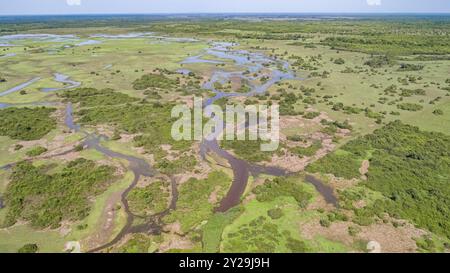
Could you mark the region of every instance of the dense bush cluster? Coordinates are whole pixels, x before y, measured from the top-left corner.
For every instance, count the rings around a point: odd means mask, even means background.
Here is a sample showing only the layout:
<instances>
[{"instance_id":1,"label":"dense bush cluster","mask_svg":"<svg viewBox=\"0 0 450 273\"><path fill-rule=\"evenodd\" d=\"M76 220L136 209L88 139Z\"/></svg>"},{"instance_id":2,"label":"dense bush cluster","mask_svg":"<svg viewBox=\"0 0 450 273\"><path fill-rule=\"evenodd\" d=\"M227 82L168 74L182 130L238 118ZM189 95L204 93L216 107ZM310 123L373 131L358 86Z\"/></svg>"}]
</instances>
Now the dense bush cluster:
<instances>
[{"instance_id":1,"label":"dense bush cluster","mask_svg":"<svg viewBox=\"0 0 450 273\"><path fill-rule=\"evenodd\" d=\"M423 69L424 67L424 65L418 64L410 64L402 63L400 66L399 71L418 71Z\"/></svg>"},{"instance_id":2,"label":"dense bush cluster","mask_svg":"<svg viewBox=\"0 0 450 273\"><path fill-rule=\"evenodd\" d=\"M80 89L71 90L63 92L60 96L69 101L73 103L80 103L80 107L93 107L102 106L123 104L127 103L131 103L137 101L138 99L119 92L115 92L111 89L104 89L100 90L93 88L78 88Z\"/></svg>"},{"instance_id":3,"label":"dense bush cluster","mask_svg":"<svg viewBox=\"0 0 450 273\"><path fill-rule=\"evenodd\" d=\"M308 170L334 174L346 178L359 177L355 164L353 171L347 174L342 172L348 165L349 160L356 162L368 157L370 158L370 167L367 175L368 179L365 185L372 190L380 192L385 196L387 201L380 200L370 207L358 211L357 216L361 224L372 222L369 216L387 213L393 216L411 220L416 224L433 232L450 237L450 224L448 220L450 213L450 189L449 185L450 177L450 136L439 133L421 131L415 127L397 121L391 123L369 135L350 142L342 147L348 160L343 162L341 153L335 153L328 156L308 167Z\"/></svg>"},{"instance_id":4,"label":"dense bush cluster","mask_svg":"<svg viewBox=\"0 0 450 273\"><path fill-rule=\"evenodd\" d=\"M134 89L139 90L144 90L150 88L154 88L167 89L175 87L177 83L176 81L169 78L161 74L146 74L148 75L144 75L140 78L134 81L133 86Z\"/></svg>"},{"instance_id":5,"label":"dense bush cluster","mask_svg":"<svg viewBox=\"0 0 450 273\"><path fill-rule=\"evenodd\" d=\"M20 163L15 166L11 175L9 183L4 196L7 211L4 225L11 226L19 220L29 221L32 226L42 228L57 228L62 221L74 221L81 220L89 214L90 208L90 198L102 193L114 179L113 175L114 169L108 166L96 166L94 162L81 158L69 163L59 172L52 174L46 174L46 166L38 167L33 166L30 162L25 161Z\"/></svg>"},{"instance_id":6,"label":"dense bush cluster","mask_svg":"<svg viewBox=\"0 0 450 273\"><path fill-rule=\"evenodd\" d=\"M0 110L0 135L4 136L8 136L13 139L23 140L27 141L40 139L52 130L56 128L56 120L50 116L56 109L51 108L40 107L36 108L8 108Z\"/></svg>"},{"instance_id":7,"label":"dense bush cluster","mask_svg":"<svg viewBox=\"0 0 450 273\"><path fill-rule=\"evenodd\" d=\"M143 188L135 188L128 194L127 198L131 211L135 214L144 216L159 213L163 211L167 208L170 193L168 189L169 183L165 181L156 181Z\"/></svg>"},{"instance_id":8,"label":"dense bush cluster","mask_svg":"<svg viewBox=\"0 0 450 273\"><path fill-rule=\"evenodd\" d=\"M312 197L310 193L305 190L300 183L296 180L291 178L279 177L272 180L268 180L262 185L256 187L253 191L256 195L257 200L261 202L269 202L274 200L279 197L284 196L288 196L292 197L296 200L300 207L304 208Z\"/></svg>"}]
</instances>

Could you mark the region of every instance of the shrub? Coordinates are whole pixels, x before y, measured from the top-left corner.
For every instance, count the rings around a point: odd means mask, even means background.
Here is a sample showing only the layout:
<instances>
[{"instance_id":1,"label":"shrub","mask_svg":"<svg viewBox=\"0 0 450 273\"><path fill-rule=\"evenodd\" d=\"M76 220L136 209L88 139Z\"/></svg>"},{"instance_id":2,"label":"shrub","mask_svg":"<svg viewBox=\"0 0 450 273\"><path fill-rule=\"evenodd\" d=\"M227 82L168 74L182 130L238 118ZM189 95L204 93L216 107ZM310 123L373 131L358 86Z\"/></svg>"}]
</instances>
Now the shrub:
<instances>
[{"instance_id":1,"label":"shrub","mask_svg":"<svg viewBox=\"0 0 450 273\"><path fill-rule=\"evenodd\" d=\"M315 141L313 144L308 147L298 147L290 148L289 150L294 154L302 158L303 157L309 157L314 156L317 152L319 150L322 148L322 144L321 141Z\"/></svg>"},{"instance_id":2,"label":"shrub","mask_svg":"<svg viewBox=\"0 0 450 273\"><path fill-rule=\"evenodd\" d=\"M443 110L439 109L437 109L433 111L433 114L436 115L444 115L444 114Z\"/></svg>"},{"instance_id":3,"label":"shrub","mask_svg":"<svg viewBox=\"0 0 450 273\"><path fill-rule=\"evenodd\" d=\"M352 236L356 236L360 231L361 233L361 228L358 226L349 226L348 229L348 234Z\"/></svg>"},{"instance_id":4,"label":"shrub","mask_svg":"<svg viewBox=\"0 0 450 273\"><path fill-rule=\"evenodd\" d=\"M293 253L306 253L310 251L305 242L290 238L287 242L286 247Z\"/></svg>"},{"instance_id":5,"label":"shrub","mask_svg":"<svg viewBox=\"0 0 450 273\"><path fill-rule=\"evenodd\" d=\"M30 157L35 157L40 155L48 151L46 148L39 146L37 147L36 147L26 152L26 155Z\"/></svg>"},{"instance_id":6,"label":"shrub","mask_svg":"<svg viewBox=\"0 0 450 273\"><path fill-rule=\"evenodd\" d=\"M324 219L320 219L320 225L324 227L329 227L331 226L331 222L327 219L323 218Z\"/></svg>"},{"instance_id":7,"label":"shrub","mask_svg":"<svg viewBox=\"0 0 450 273\"><path fill-rule=\"evenodd\" d=\"M295 142L301 142L305 141L305 138L303 136L299 135L295 134L297 135L287 136L287 140Z\"/></svg>"},{"instance_id":8,"label":"shrub","mask_svg":"<svg viewBox=\"0 0 450 273\"><path fill-rule=\"evenodd\" d=\"M404 63L400 65L399 71L419 71L423 69L424 67L424 65L418 64L406 64Z\"/></svg>"},{"instance_id":9,"label":"shrub","mask_svg":"<svg viewBox=\"0 0 450 273\"><path fill-rule=\"evenodd\" d=\"M385 55L383 56L376 56L372 58L372 59L365 62L364 64L371 67L372 68L380 68L387 65L392 65L394 62L391 58Z\"/></svg>"},{"instance_id":10,"label":"shrub","mask_svg":"<svg viewBox=\"0 0 450 273\"><path fill-rule=\"evenodd\" d=\"M322 173L331 173L338 177L349 179L360 177L359 169L360 167L360 162L358 158L350 154L337 154L333 153L323 158L308 166L306 169L308 172L315 173L321 172Z\"/></svg>"},{"instance_id":11,"label":"shrub","mask_svg":"<svg viewBox=\"0 0 450 273\"><path fill-rule=\"evenodd\" d=\"M405 111L413 111L413 112L422 110L423 108L423 106L418 104L412 103L401 103L403 104L398 104L397 107L398 108Z\"/></svg>"},{"instance_id":12,"label":"shrub","mask_svg":"<svg viewBox=\"0 0 450 273\"><path fill-rule=\"evenodd\" d=\"M334 63L338 65L342 65L345 64L345 60L341 58L338 58L334 60Z\"/></svg>"},{"instance_id":13,"label":"shrub","mask_svg":"<svg viewBox=\"0 0 450 273\"><path fill-rule=\"evenodd\" d=\"M38 247L37 244L27 244L23 246L18 250L18 253L36 253L38 251Z\"/></svg>"},{"instance_id":14,"label":"shrub","mask_svg":"<svg viewBox=\"0 0 450 273\"><path fill-rule=\"evenodd\" d=\"M261 146L264 142L259 139L254 141L250 140L241 141L239 140L229 141L225 140L220 143L224 149L231 149L239 157L248 161L253 162L269 161L272 157L275 152L261 151Z\"/></svg>"},{"instance_id":15,"label":"shrub","mask_svg":"<svg viewBox=\"0 0 450 273\"><path fill-rule=\"evenodd\" d=\"M319 116L320 116L320 112L308 112L304 114L303 117L307 119L313 119Z\"/></svg>"},{"instance_id":16,"label":"shrub","mask_svg":"<svg viewBox=\"0 0 450 273\"><path fill-rule=\"evenodd\" d=\"M20 144L16 144L14 147L15 152L16 151L21 150L24 146Z\"/></svg>"},{"instance_id":17,"label":"shrub","mask_svg":"<svg viewBox=\"0 0 450 273\"><path fill-rule=\"evenodd\" d=\"M275 220L280 218L284 215L282 210L280 208L277 208L269 210L268 211L267 213L270 218Z\"/></svg>"},{"instance_id":18,"label":"shrub","mask_svg":"<svg viewBox=\"0 0 450 273\"><path fill-rule=\"evenodd\" d=\"M77 152L82 152L80 151L84 150L84 146L82 144L78 144L80 145L76 145L74 148L74 151Z\"/></svg>"}]
</instances>

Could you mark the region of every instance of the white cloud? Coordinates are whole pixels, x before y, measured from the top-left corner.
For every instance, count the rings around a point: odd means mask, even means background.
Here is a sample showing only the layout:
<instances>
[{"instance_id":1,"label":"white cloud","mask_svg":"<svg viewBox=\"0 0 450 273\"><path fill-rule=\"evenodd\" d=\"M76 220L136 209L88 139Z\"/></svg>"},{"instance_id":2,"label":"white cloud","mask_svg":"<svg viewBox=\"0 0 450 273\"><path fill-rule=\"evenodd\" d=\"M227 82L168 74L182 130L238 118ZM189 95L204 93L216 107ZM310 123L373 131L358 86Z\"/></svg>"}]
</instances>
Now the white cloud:
<instances>
[{"instance_id":1,"label":"white cloud","mask_svg":"<svg viewBox=\"0 0 450 273\"><path fill-rule=\"evenodd\" d=\"M368 5L371 6L380 6L381 4L381 0L366 0Z\"/></svg>"},{"instance_id":2,"label":"white cloud","mask_svg":"<svg viewBox=\"0 0 450 273\"><path fill-rule=\"evenodd\" d=\"M66 0L67 4L70 6L80 6L81 4L81 0Z\"/></svg>"}]
</instances>

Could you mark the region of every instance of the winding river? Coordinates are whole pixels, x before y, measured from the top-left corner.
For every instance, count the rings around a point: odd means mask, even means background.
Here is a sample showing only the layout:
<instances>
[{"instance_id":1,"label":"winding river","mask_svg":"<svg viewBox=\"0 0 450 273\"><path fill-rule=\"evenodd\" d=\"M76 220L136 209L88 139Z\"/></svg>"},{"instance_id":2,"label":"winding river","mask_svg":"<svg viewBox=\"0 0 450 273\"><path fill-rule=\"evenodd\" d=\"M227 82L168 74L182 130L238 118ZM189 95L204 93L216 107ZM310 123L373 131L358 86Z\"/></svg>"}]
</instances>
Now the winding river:
<instances>
[{"instance_id":1,"label":"winding river","mask_svg":"<svg viewBox=\"0 0 450 273\"><path fill-rule=\"evenodd\" d=\"M211 55L224 60L230 60L236 65L242 69L238 71L227 72L217 69L213 72L210 80L203 85L203 88L210 90L216 95L205 102L205 107L224 97L253 96L264 93L273 85L283 80L294 79L299 79L291 69L289 63L285 61L272 59L260 53L255 53L244 50L234 50L231 48L237 45L233 43L212 43L212 46L204 54L189 58L181 63L210 63L210 60L205 61L204 56ZM274 176L285 176L289 174L287 171L276 167L268 167L251 164L234 156L221 148L216 139L211 141L204 140L201 145L201 152L203 157L208 152L212 152L227 161L233 171L233 182L226 196L221 200L220 205L216 210L220 212L226 212L231 208L239 204L247 186L248 180L250 175L266 174ZM244 94L223 92L216 89L214 83L218 82L222 84L232 79L238 77L244 82L248 83L250 87L250 91ZM306 181L312 184L320 194L324 196L325 201L337 207L337 200L333 193L333 189L319 180L311 176L307 176ZM264 74L268 79L262 83L258 84L257 81L263 76L262 70L267 69L270 67L270 74ZM255 72L258 76L254 77Z\"/></svg>"},{"instance_id":2,"label":"winding river","mask_svg":"<svg viewBox=\"0 0 450 273\"><path fill-rule=\"evenodd\" d=\"M127 196L131 190L135 187L142 176L149 177L155 176L157 174L144 159L119 153L111 150L99 144L103 140L107 140L106 136L91 134L83 131L86 137L82 144L88 149L94 149L99 152L108 157L125 160L128 162L128 167L133 173L134 177L132 183L121 193L121 200L125 212L127 216L126 224L114 238L114 239L105 244L94 249L89 250L89 252L97 252L105 249L118 243L126 234L135 232L135 227L133 227L133 223L136 216L131 211L128 203ZM161 219L164 215L168 214L171 209L173 209L172 204L175 204L178 196L176 183L175 179L171 179L172 191L172 197L171 206L162 213L150 216L146 220L145 231L150 232L150 227L159 232L162 226ZM81 131L81 127L74 122L72 105L70 102L66 107L66 112L65 123L68 128L77 132Z\"/></svg>"},{"instance_id":3,"label":"winding river","mask_svg":"<svg viewBox=\"0 0 450 273\"><path fill-rule=\"evenodd\" d=\"M264 93L273 85L283 80L292 79L298 79L294 72L290 69L288 62L267 57L264 54L232 49L238 44L230 43L211 43L211 47L206 50L200 55L186 58L181 64L209 63L216 64L222 63L222 61L208 60L205 56L213 56L221 60L228 60L234 63L240 70L231 72L225 71L218 68L214 71L209 81L204 83L203 88L214 92L215 96L207 100L204 105L205 107L224 97L253 96ZM81 127L74 122L72 104L66 104L65 123L68 128L77 132L82 132L85 136L83 145L89 149L94 149L108 157L121 159L127 161L130 169L134 175L134 179L127 189L121 194L121 201L127 216L126 224L115 238L106 244L91 250L88 252L98 252L114 245L120 241L126 234L142 232L152 234L160 234L163 225L162 218L175 209L178 196L177 184L174 178L170 176L172 197L169 207L162 212L145 218L142 224L133 226L134 219L141 216L134 215L130 210L127 199L128 193L135 187L142 176L151 177L159 175L144 159L122 154L111 150L101 145L101 141L107 139L107 137L82 131ZM233 181L229 190L216 209L219 212L225 212L239 204L247 186L249 175L268 174L274 176L285 176L290 174L281 168L255 165L235 157L230 153L222 149L216 140L209 141L205 140L201 143L201 155L205 158L206 153L211 152L226 160L229 164L233 172ZM248 84L250 88L249 93L230 93L217 90L214 86L215 82L224 83L232 78L239 78ZM337 200L331 188L312 176L307 176L306 181L314 185L320 194L324 196L325 201L337 207ZM73 81L67 76L57 73L54 80L67 85L61 88L42 88L43 93L70 89L80 86L79 82ZM39 80L41 78L35 78L27 82L1 93L2 96L18 91ZM188 69L181 69L179 73L190 73ZM267 77L264 81L259 81L263 75ZM10 164L2 168L10 168ZM4 205L0 199L0 206ZM73 37L63 37L69 39ZM259 76L254 76L255 72Z\"/></svg>"},{"instance_id":4,"label":"winding river","mask_svg":"<svg viewBox=\"0 0 450 273\"><path fill-rule=\"evenodd\" d=\"M229 49L236 44L224 43L213 43L211 48L206 51L204 55L212 55L222 59L229 59L244 69L236 72L225 72L217 69L213 74L210 80L204 84L204 88L213 91L216 95L205 103L205 107L224 97L237 96L251 96L266 92L268 88L280 81L287 79L296 79L295 74L289 70L288 62L272 60L262 54L243 51L236 51ZM152 176L156 173L151 171L147 163L141 159L123 155L109 150L99 145L100 137L89 135L84 144L110 157L124 159L128 161L135 177L131 185L122 195L122 202L128 217L126 225L113 240L104 245L89 251L90 252L97 252L113 246L121 240L125 234L135 233L160 234L163 226L162 218L170 213L170 211L176 209L176 204L178 197L177 184L174 178L170 176L172 197L170 206L162 212L145 218L143 224L133 226L133 219L142 217L135 215L130 211L126 197L129 192L134 188L141 176ZM216 140L209 141L205 140L201 143L200 152L204 159L207 152L211 152L226 160L229 164L233 172L233 181L229 190L216 209L219 212L225 212L241 202L241 198L245 191L250 175L267 174L274 176L281 176L290 175L287 171L280 168L255 165L237 158L221 148ZM214 81L225 82L231 77L238 77L250 83L252 89L248 94L236 93L224 93L214 88ZM313 185L324 197L327 202L337 206L337 200L333 194L332 188L311 176L307 176L305 180ZM248 75L245 71L258 72L265 68L267 64L272 64L282 69L271 69L271 77L262 85L251 83L258 79ZM73 121L70 103L67 107L66 120L67 126L75 131L80 129ZM189 57L183 63L211 62L202 58L203 54L195 57ZM179 73L189 73L189 70L183 69Z\"/></svg>"}]
</instances>

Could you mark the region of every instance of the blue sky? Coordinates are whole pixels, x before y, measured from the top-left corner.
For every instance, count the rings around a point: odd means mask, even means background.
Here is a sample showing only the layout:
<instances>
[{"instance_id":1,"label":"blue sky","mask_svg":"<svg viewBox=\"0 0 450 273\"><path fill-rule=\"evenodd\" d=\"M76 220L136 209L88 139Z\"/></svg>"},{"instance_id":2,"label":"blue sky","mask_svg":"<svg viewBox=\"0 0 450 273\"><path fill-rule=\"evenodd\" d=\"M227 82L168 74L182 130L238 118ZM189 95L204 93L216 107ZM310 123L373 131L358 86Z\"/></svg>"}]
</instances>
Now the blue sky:
<instances>
[{"instance_id":1,"label":"blue sky","mask_svg":"<svg viewBox=\"0 0 450 273\"><path fill-rule=\"evenodd\" d=\"M87 14L110 13L213 13L236 12L296 12L300 13L329 12L343 13L362 12L394 12L398 13L421 12L450 13L450 0L0 0L0 15L29 14Z\"/></svg>"}]
</instances>

